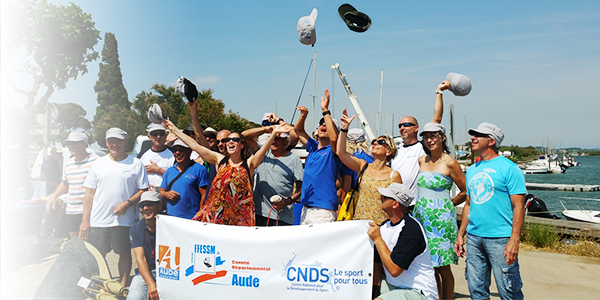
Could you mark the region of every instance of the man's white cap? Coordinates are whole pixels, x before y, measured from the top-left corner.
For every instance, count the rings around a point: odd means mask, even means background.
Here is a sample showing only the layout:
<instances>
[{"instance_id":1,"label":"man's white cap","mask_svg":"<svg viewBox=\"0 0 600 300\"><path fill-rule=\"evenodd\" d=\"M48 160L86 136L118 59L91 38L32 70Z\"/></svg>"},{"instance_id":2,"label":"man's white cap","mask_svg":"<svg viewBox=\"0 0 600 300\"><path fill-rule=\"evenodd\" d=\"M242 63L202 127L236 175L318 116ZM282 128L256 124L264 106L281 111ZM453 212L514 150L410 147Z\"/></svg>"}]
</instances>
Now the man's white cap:
<instances>
[{"instance_id":1,"label":"man's white cap","mask_svg":"<svg viewBox=\"0 0 600 300\"><path fill-rule=\"evenodd\" d=\"M465 75L452 72L447 74L446 79L450 82L450 86L449 90L456 96L465 96L469 94L471 90L471 83L469 78Z\"/></svg>"},{"instance_id":2,"label":"man's white cap","mask_svg":"<svg viewBox=\"0 0 600 300\"><path fill-rule=\"evenodd\" d=\"M83 141L87 143L88 142L88 138L87 135L81 132L71 132L68 137L68 139L62 144L72 142L79 142Z\"/></svg>"},{"instance_id":3,"label":"man's white cap","mask_svg":"<svg viewBox=\"0 0 600 300\"><path fill-rule=\"evenodd\" d=\"M147 132L149 133L153 131L159 130L166 131L166 129L162 124L158 124L152 123L147 126Z\"/></svg>"},{"instance_id":4,"label":"man's white cap","mask_svg":"<svg viewBox=\"0 0 600 300\"><path fill-rule=\"evenodd\" d=\"M123 140L126 139L127 135L127 132L119 128L110 128L106 133L106 139L111 138L115 138Z\"/></svg>"},{"instance_id":5,"label":"man's white cap","mask_svg":"<svg viewBox=\"0 0 600 300\"><path fill-rule=\"evenodd\" d=\"M178 139L174 141L171 147L180 146L187 148L191 148L180 139Z\"/></svg>"},{"instance_id":6,"label":"man's white cap","mask_svg":"<svg viewBox=\"0 0 600 300\"><path fill-rule=\"evenodd\" d=\"M159 202L161 201L161 197L159 193L155 191L147 191L143 192L140 198L139 203L146 202Z\"/></svg>"},{"instance_id":7,"label":"man's white cap","mask_svg":"<svg viewBox=\"0 0 600 300\"><path fill-rule=\"evenodd\" d=\"M207 128L203 130L203 133L208 134L217 134L217 131L211 127L207 127Z\"/></svg>"},{"instance_id":8,"label":"man's white cap","mask_svg":"<svg viewBox=\"0 0 600 300\"><path fill-rule=\"evenodd\" d=\"M297 26L298 37L301 43L305 45L310 45L314 46L316 42L316 32L315 25L318 13L317 9L314 7L310 15L301 17L298 21Z\"/></svg>"},{"instance_id":9,"label":"man's white cap","mask_svg":"<svg viewBox=\"0 0 600 300\"><path fill-rule=\"evenodd\" d=\"M270 115L273 113L266 112L268 113L264 113L262 118L261 121L261 122L267 120L268 122Z\"/></svg>"}]
</instances>

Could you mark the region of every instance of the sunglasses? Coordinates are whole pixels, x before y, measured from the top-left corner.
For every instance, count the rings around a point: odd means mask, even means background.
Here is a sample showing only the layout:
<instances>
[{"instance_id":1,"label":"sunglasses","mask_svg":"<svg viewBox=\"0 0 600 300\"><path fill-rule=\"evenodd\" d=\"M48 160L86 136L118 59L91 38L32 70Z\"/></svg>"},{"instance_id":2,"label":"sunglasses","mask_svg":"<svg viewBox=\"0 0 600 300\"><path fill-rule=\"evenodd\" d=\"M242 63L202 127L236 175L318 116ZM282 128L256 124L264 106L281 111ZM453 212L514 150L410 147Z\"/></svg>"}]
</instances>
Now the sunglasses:
<instances>
[{"instance_id":1,"label":"sunglasses","mask_svg":"<svg viewBox=\"0 0 600 300\"><path fill-rule=\"evenodd\" d=\"M187 150L188 150L188 148L180 147L176 147L178 148L173 148L171 149L173 153L177 153L178 152L182 153Z\"/></svg>"},{"instance_id":2,"label":"sunglasses","mask_svg":"<svg viewBox=\"0 0 600 300\"><path fill-rule=\"evenodd\" d=\"M398 124L398 128L407 127L415 126L417 124L409 123L411 122L406 122L404 123L400 123Z\"/></svg>"},{"instance_id":3,"label":"sunglasses","mask_svg":"<svg viewBox=\"0 0 600 300\"><path fill-rule=\"evenodd\" d=\"M377 140L378 139L375 139L371 141L371 145L375 145L376 144L381 145L385 145L387 144L385 140L381 139Z\"/></svg>"},{"instance_id":4,"label":"sunglasses","mask_svg":"<svg viewBox=\"0 0 600 300\"><path fill-rule=\"evenodd\" d=\"M150 134L152 137L162 136L166 136L166 132L164 131L154 131L150 132Z\"/></svg>"},{"instance_id":5,"label":"sunglasses","mask_svg":"<svg viewBox=\"0 0 600 300\"><path fill-rule=\"evenodd\" d=\"M485 134L477 132L474 132L472 135L478 138L488 138L489 136Z\"/></svg>"},{"instance_id":6,"label":"sunglasses","mask_svg":"<svg viewBox=\"0 0 600 300\"><path fill-rule=\"evenodd\" d=\"M75 145L79 145L77 144L81 143L81 141L76 141L78 142L65 142L62 144L68 147L72 145L74 146Z\"/></svg>"},{"instance_id":7,"label":"sunglasses","mask_svg":"<svg viewBox=\"0 0 600 300\"><path fill-rule=\"evenodd\" d=\"M228 143L230 141L237 142L235 143L240 142L241 139L239 137L235 137L231 138L227 137L229 138L223 138L221 141L224 143Z\"/></svg>"},{"instance_id":8,"label":"sunglasses","mask_svg":"<svg viewBox=\"0 0 600 300\"><path fill-rule=\"evenodd\" d=\"M152 202L144 201L146 202L138 203L138 204L140 208L149 207L153 206L154 205L160 202Z\"/></svg>"},{"instance_id":9,"label":"sunglasses","mask_svg":"<svg viewBox=\"0 0 600 300\"><path fill-rule=\"evenodd\" d=\"M216 139L216 135L214 134L209 134L204 136L207 138L212 139Z\"/></svg>"}]
</instances>

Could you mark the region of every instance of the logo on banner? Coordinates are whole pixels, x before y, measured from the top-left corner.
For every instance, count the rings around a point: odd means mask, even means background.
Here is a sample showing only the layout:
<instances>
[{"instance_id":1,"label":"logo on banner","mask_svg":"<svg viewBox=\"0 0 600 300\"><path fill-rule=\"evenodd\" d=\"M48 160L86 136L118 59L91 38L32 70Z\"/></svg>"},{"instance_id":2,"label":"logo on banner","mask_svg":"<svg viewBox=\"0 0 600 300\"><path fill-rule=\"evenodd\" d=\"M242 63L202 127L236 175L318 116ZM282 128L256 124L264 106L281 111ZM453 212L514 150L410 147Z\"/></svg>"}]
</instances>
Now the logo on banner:
<instances>
[{"instance_id":1,"label":"logo on banner","mask_svg":"<svg viewBox=\"0 0 600 300\"><path fill-rule=\"evenodd\" d=\"M159 277L169 279L175 280L179 280L180 266L180 247L174 247L159 245L159 256L158 265Z\"/></svg>"}]
</instances>

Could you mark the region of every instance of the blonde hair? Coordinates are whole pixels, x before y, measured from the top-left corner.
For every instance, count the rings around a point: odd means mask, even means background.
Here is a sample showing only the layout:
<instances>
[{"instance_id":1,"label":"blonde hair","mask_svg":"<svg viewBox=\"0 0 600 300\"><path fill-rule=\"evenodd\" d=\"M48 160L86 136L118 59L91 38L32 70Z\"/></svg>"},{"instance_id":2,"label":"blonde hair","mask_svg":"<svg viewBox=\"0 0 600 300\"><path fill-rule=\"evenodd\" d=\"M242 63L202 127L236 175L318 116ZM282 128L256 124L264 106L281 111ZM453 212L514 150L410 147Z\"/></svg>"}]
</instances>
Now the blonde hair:
<instances>
[{"instance_id":1,"label":"blonde hair","mask_svg":"<svg viewBox=\"0 0 600 300\"><path fill-rule=\"evenodd\" d=\"M388 147L391 151L391 154L386 157L386 161L389 162L396 156L397 152L397 148L395 143L392 137L388 135L381 135L376 139L381 139L385 140Z\"/></svg>"},{"instance_id":2,"label":"blonde hair","mask_svg":"<svg viewBox=\"0 0 600 300\"><path fill-rule=\"evenodd\" d=\"M346 146L346 150L349 154L353 154L358 151L361 151L365 153L370 153L370 151L369 142L365 141L358 143L347 141Z\"/></svg>"}]
</instances>

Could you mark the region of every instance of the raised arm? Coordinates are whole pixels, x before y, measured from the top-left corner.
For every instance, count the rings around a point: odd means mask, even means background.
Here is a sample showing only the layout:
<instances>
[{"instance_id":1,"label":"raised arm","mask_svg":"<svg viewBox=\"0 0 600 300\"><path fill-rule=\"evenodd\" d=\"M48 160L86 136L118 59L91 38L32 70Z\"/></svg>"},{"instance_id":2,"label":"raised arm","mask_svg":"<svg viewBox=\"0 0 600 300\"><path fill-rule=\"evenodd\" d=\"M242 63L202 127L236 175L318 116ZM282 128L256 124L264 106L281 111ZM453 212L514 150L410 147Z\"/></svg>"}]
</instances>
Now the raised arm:
<instances>
[{"instance_id":1,"label":"raised arm","mask_svg":"<svg viewBox=\"0 0 600 300\"><path fill-rule=\"evenodd\" d=\"M303 106L298 106L297 108L300 112L300 116L296 122L295 127L294 125L294 130L298 136L302 144L306 146L307 143L310 138L310 136L306 133L305 128L305 123L307 116L309 112L307 108Z\"/></svg>"},{"instance_id":2,"label":"raised arm","mask_svg":"<svg viewBox=\"0 0 600 300\"><path fill-rule=\"evenodd\" d=\"M273 130L267 141L263 144L261 148L249 158L248 157L247 163L251 174L253 174L255 170L262 161L264 157L274 140L276 136L282 133L291 131L292 129L291 127L287 127L278 125L274 126Z\"/></svg>"},{"instance_id":3,"label":"raised arm","mask_svg":"<svg viewBox=\"0 0 600 300\"><path fill-rule=\"evenodd\" d=\"M441 123L443 115L443 97L441 91L447 90L450 86L450 82L448 80L444 80L443 82L438 85L437 90L441 92L438 93L436 90L436 97L434 105L434 109L432 122L439 123Z\"/></svg>"},{"instance_id":4,"label":"raised arm","mask_svg":"<svg viewBox=\"0 0 600 300\"><path fill-rule=\"evenodd\" d=\"M242 132L243 138L244 136L246 146L248 146L250 150L254 153L258 150L258 144L255 138L265 133L271 133L273 130L273 126L265 126L263 127L259 127L248 129Z\"/></svg>"},{"instance_id":5,"label":"raised arm","mask_svg":"<svg viewBox=\"0 0 600 300\"><path fill-rule=\"evenodd\" d=\"M332 118L328 107L330 102L330 94L327 88L324 93L326 97L321 97L321 108L323 112L323 116L327 130L328 136L330 143L331 150L335 153L337 152L337 143L338 133L335 125Z\"/></svg>"},{"instance_id":6,"label":"raised arm","mask_svg":"<svg viewBox=\"0 0 600 300\"><path fill-rule=\"evenodd\" d=\"M198 103L197 99L194 99L193 103L188 102L188 106L190 111L191 119L192 126L196 137L197 142L202 146L208 148L210 148L210 146L203 133L203 131L200 123L199 120L197 112L197 103Z\"/></svg>"},{"instance_id":7,"label":"raised arm","mask_svg":"<svg viewBox=\"0 0 600 300\"><path fill-rule=\"evenodd\" d=\"M349 127L356 115L351 116L353 117L348 117L347 111L345 108L340 120L341 126L341 131L337 142L336 153L344 165L358 173L362 172L362 169L367 162L354 156L346 151L347 136L347 132Z\"/></svg>"},{"instance_id":8,"label":"raised arm","mask_svg":"<svg viewBox=\"0 0 600 300\"><path fill-rule=\"evenodd\" d=\"M186 135L169 120L164 120L163 123L166 129L167 129L174 134L193 150L197 152L204 160L213 165L217 165L220 160L225 156L213 151L206 147L200 145L192 138Z\"/></svg>"}]
</instances>

